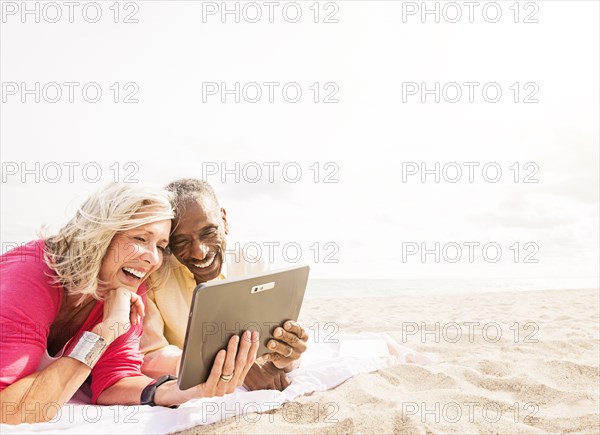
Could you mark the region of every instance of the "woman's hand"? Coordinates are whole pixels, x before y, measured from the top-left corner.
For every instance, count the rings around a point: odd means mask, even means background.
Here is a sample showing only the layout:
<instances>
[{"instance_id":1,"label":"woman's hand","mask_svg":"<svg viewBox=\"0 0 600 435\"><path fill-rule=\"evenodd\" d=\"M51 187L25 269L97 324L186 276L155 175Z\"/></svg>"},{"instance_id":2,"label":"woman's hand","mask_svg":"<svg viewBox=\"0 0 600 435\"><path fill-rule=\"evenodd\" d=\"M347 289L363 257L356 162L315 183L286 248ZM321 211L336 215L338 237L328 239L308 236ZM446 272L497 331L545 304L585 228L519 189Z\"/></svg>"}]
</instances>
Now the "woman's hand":
<instances>
[{"instance_id":1,"label":"woman's hand","mask_svg":"<svg viewBox=\"0 0 600 435\"><path fill-rule=\"evenodd\" d=\"M155 403L159 405L168 406L180 404L191 399L220 396L233 392L237 387L242 385L248 372L254 363L259 345L259 336L258 332L245 331L241 338L234 336L229 340L227 350L222 349L217 354L209 376L206 382L186 390L180 390L175 382L158 389L155 398Z\"/></svg>"},{"instance_id":2,"label":"woman's hand","mask_svg":"<svg viewBox=\"0 0 600 435\"><path fill-rule=\"evenodd\" d=\"M238 387L242 385L248 372L254 363L259 345L259 332L255 332L247 331L242 334L241 341L238 348L239 337L235 336L230 339L227 350L221 350L217 355L210 374L206 382L199 386L202 391L202 397L222 396L222 395L233 392ZM233 375L229 381L223 380L229 378L229 375Z\"/></svg>"},{"instance_id":3,"label":"woman's hand","mask_svg":"<svg viewBox=\"0 0 600 435\"><path fill-rule=\"evenodd\" d=\"M140 323L145 313L145 308L141 297L137 294L125 288L119 288L106 292L104 302L103 320L92 331L103 337L110 343L128 331L131 326Z\"/></svg>"}]
</instances>

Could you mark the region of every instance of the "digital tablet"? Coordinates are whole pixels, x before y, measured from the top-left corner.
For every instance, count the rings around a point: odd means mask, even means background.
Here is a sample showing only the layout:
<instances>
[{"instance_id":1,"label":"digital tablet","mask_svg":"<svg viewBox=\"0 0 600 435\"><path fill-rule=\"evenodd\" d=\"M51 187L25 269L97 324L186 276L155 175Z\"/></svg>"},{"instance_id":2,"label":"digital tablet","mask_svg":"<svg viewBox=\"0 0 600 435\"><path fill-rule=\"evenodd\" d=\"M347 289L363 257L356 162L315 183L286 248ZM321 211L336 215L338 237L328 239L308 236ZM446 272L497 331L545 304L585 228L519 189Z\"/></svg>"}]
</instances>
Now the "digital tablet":
<instances>
[{"instance_id":1,"label":"digital tablet","mask_svg":"<svg viewBox=\"0 0 600 435\"><path fill-rule=\"evenodd\" d=\"M260 343L257 353L257 358L272 351L265 347L275 328L288 319L297 320L303 300L309 273L309 266L300 266L239 279L215 281L198 285L195 289L190 309L183 352L181 360L178 381L179 388L185 390L203 383L208 379L215 357L219 350L226 349L228 341L234 334L240 335L244 330L258 331L260 335Z\"/></svg>"}]
</instances>

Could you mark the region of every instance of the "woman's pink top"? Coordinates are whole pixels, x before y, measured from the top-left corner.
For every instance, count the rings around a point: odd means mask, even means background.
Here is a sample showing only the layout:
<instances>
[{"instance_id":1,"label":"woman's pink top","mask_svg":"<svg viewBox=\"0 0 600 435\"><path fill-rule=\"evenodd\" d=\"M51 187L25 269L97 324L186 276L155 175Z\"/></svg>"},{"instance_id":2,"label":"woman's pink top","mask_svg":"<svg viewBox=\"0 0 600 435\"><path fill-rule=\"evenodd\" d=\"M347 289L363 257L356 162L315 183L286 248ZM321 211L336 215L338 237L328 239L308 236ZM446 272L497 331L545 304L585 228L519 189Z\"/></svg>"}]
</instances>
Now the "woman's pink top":
<instances>
[{"instance_id":1,"label":"woman's pink top","mask_svg":"<svg viewBox=\"0 0 600 435\"><path fill-rule=\"evenodd\" d=\"M0 256L0 390L4 389L20 379L36 372L42 358L47 353L47 341L51 325L59 312L62 299L63 288L59 285L53 285L51 280L55 273L45 264L43 254L44 244L43 240L36 240ZM122 378L142 375L140 369L143 357L139 350L139 342L142 332L142 324L132 327L110 345L91 371L92 403L96 403L100 394ZM91 329L103 319L103 302L97 301L82 327L71 332L73 337ZM141 285L137 292L145 299L145 285ZM66 355L75 344L77 340L72 340L65 349Z\"/></svg>"}]
</instances>

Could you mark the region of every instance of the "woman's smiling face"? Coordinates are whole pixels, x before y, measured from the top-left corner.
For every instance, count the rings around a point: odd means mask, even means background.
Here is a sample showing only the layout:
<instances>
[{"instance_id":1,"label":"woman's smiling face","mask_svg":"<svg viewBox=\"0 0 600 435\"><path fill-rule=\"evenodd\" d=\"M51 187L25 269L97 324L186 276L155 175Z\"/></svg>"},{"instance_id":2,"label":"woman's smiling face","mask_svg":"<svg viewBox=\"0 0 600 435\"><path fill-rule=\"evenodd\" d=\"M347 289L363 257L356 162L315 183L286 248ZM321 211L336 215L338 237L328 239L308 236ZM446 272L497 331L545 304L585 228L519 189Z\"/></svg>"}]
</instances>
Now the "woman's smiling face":
<instances>
[{"instance_id":1,"label":"woman's smiling face","mask_svg":"<svg viewBox=\"0 0 600 435\"><path fill-rule=\"evenodd\" d=\"M168 248L168 238L171 225L171 220L163 220L143 225L130 230L119 232L114 236L103 258L99 274L100 288L105 291L123 287L135 292L151 273L155 271L161 266L165 253Z\"/></svg>"}]
</instances>

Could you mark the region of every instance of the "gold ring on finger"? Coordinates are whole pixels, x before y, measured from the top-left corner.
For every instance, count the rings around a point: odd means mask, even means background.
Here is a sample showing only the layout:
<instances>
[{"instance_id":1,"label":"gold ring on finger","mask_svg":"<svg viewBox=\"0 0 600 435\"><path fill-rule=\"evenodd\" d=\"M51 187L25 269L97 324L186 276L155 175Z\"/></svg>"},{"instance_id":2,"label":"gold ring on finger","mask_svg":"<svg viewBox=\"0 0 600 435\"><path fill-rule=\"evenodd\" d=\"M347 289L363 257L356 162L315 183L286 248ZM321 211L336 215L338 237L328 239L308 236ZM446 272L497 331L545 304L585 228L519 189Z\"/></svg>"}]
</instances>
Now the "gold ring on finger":
<instances>
[{"instance_id":1,"label":"gold ring on finger","mask_svg":"<svg viewBox=\"0 0 600 435\"><path fill-rule=\"evenodd\" d=\"M228 375L222 375L220 376L220 380L225 383L229 383L233 376L233 373L232 373Z\"/></svg>"}]
</instances>

